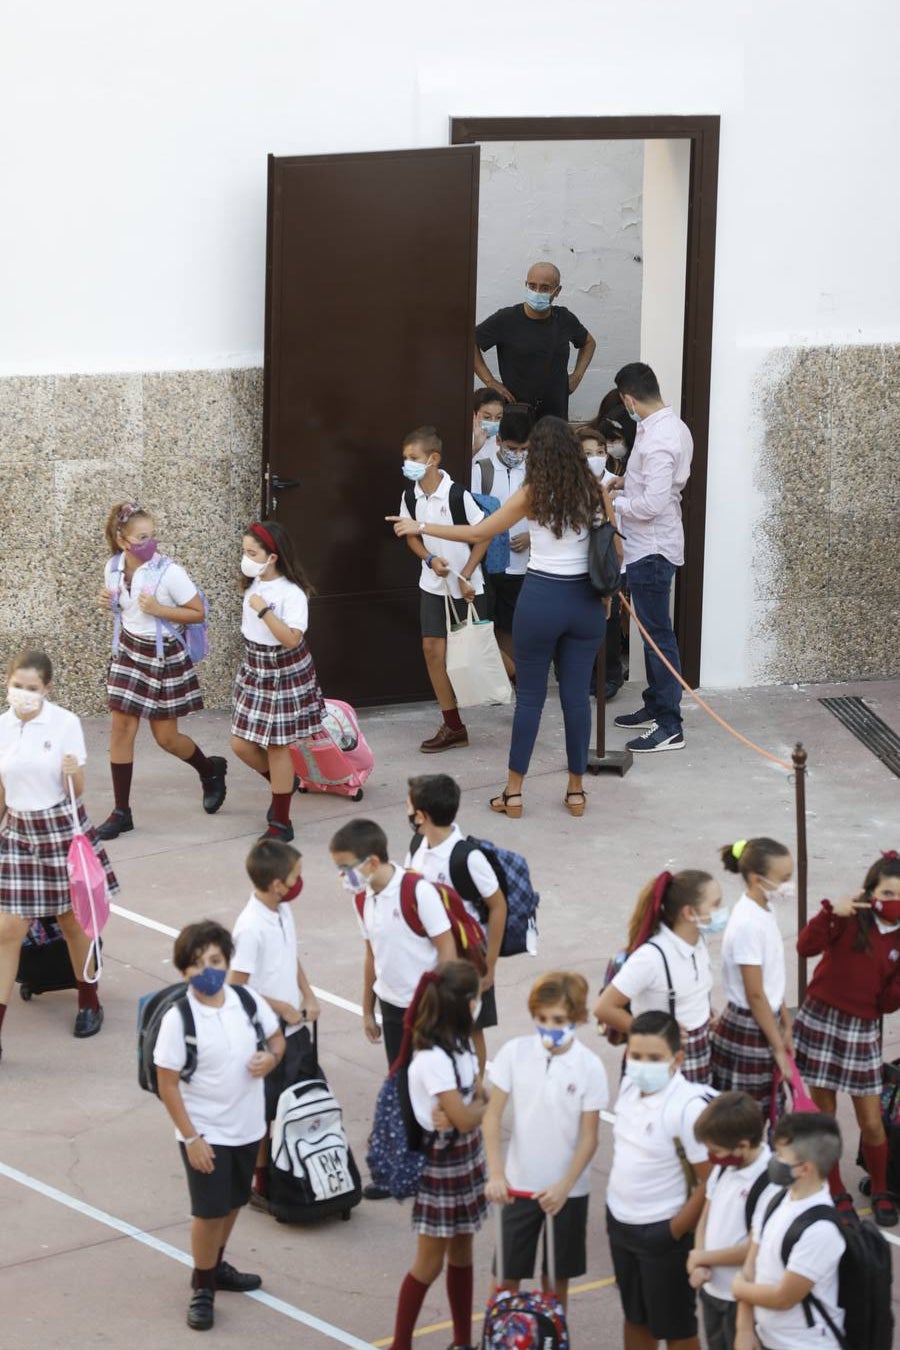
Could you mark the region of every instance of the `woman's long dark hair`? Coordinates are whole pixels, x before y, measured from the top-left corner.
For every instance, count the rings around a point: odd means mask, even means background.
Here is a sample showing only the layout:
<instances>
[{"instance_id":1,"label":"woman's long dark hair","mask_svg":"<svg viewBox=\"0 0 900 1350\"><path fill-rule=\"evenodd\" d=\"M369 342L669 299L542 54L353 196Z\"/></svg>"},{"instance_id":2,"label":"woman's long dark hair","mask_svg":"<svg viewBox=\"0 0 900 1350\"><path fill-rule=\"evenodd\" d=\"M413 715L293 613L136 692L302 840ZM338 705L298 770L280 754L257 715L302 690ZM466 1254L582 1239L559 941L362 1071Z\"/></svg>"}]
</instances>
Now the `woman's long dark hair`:
<instances>
[{"instance_id":1,"label":"woman's long dark hair","mask_svg":"<svg viewBox=\"0 0 900 1350\"><path fill-rule=\"evenodd\" d=\"M530 436L525 480L530 496L530 516L540 524L551 529L556 538L560 538L566 529L589 529L602 505L597 479L588 464L578 439L568 423L557 417L547 416L539 421Z\"/></svg>"},{"instance_id":2,"label":"woman's long dark hair","mask_svg":"<svg viewBox=\"0 0 900 1350\"><path fill-rule=\"evenodd\" d=\"M276 567L279 573L298 586L309 596L314 594L315 590L305 573L296 555L292 539L282 525L276 521L267 520L259 522L272 539L276 547L277 555ZM250 524L242 533L246 536L250 536L263 548L270 552L267 542L255 533L254 524ZM253 579L242 575L242 589L246 590Z\"/></svg>"}]
</instances>

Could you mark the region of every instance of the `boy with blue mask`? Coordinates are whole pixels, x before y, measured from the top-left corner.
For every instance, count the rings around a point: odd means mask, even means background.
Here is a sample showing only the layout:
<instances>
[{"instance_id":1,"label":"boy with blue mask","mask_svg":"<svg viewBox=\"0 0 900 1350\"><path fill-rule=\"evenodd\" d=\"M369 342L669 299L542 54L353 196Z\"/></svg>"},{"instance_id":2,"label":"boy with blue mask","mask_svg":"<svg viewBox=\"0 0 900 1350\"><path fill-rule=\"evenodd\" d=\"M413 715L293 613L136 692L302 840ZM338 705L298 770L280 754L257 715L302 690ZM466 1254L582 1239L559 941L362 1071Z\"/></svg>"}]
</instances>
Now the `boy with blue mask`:
<instances>
[{"instance_id":1,"label":"boy with blue mask","mask_svg":"<svg viewBox=\"0 0 900 1350\"><path fill-rule=\"evenodd\" d=\"M473 603L480 618L488 618L481 564L489 542L471 545L443 540L427 535L427 524L452 525L475 525L483 519L483 512L468 492L440 468L442 443L434 426L423 426L409 433L404 439L401 469L407 484L401 499L399 516L420 521L420 534L407 536L408 547L421 562L419 585L422 647L429 678L442 714L442 724L435 735L421 742L420 751L430 754L468 746L468 734L459 714L456 697L446 671L447 605L444 597L448 597L452 622L464 620L468 603Z\"/></svg>"},{"instance_id":2,"label":"boy with blue mask","mask_svg":"<svg viewBox=\"0 0 900 1350\"><path fill-rule=\"evenodd\" d=\"M686 1263L705 1198L705 1181L711 1169L706 1145L695 1138L694 1123L715 1093L689 1083L680 1072L683 1056L678 1025L666 1012L648 1011L635 1018L629 1030L625 1073L616 1105L613 1158L607 1194L607 1228L616 1279L624 1312L626 1346L645 1347L664 1340L672 1350L699 1350L695 1292L690 1285Z\"/></svg>"},{"instance_id":3,"label":"boy with blue mask","mask_svg":"<svg viewBox=\"0 0 900 1350\"><path fill-rule=\"evenodd\" d=\"M473 398L473 426L472 457L477 457L484 453L491 453L496 447L496 439L504 409L504 400L497 390L491 387L483 387L475 391Z\"/></svg>"},{"instance_id":4,"label":"boy with blue mask","mask_svg":"<svg viewBox=\"0 0 900 1350\"><path fill-rule=\"evenodd\" d=\"M608 1083L601 1061L575 1038L577 1026L587 1020L587 983L580 974L558 970L541 977L530 990L528 1008L534 1022L534 1033L506 1042L488 1067L492 1090L482 1127L488 1171L487 1199L504 1206L502 1215L504 1288L517 1290L522 1279L532 1278L542 1226L552 1215L556 1257L556 1294L565 1307L569 1280L583 1274L587 1268L586 1241L591 1162L597 1147L599 1113L608 1103ZM505 1164L502 1156L501 1122L507 1102L512 1101L514 1116L510 1145ZM530 1192L532 1198L512 1197L510 1192ZM544 1289L549 1287L543 1270Z\"/></svg>"},{"instance_id":5,"label":"boy with blue mask","mask_svg":"<svg viewBox=\"0 0 900 1350\"><path fill-rule=\"evenodd\" d=\"M240 1272L223 1259L224 1250L239 1213L250 1197L259 1143L267 1131L263 1080L280 1062L286 1046L276 1015L264 999L242 990L254 1009L253 1018L236 991L225 983L233 950L231 934L218 923L206 920L186 926L174 942L173 963L188 983L187 999L196 1037L196 1067L187 1081L180 1079L187 1060L185 1015L177 1005L171 1005L161 1021L154 1051L159 1096L174 1124L187 1177L192 1216L191 1243L194 1266L187 1322L192 1329L205 1330L213 1326L215 1291L247 1292L261 1286L259 1275Z\"/></svg>"}]
</instances>

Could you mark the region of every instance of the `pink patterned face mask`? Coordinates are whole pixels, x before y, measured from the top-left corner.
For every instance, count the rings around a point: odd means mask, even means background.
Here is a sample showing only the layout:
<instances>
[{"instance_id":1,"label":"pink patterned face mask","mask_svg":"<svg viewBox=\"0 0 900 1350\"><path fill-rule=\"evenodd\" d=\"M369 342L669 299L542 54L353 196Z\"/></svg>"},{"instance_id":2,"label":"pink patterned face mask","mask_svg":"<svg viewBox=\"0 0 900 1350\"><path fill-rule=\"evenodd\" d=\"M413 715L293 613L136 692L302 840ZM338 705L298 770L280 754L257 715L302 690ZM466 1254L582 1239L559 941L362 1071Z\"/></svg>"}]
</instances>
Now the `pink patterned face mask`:
<instances>
[{"instance_id":1,"label":"pink patterned face mask","mask_svg":"<svg viewBox=\"0 0 900 1350\"><path fill-rule=\"evenodd\" d=\"M129 544L129 550L136 559L142 564L151 561L158 549L157 541L155 537L150 538L139 542Z\"/></svg>"}]
</instances>

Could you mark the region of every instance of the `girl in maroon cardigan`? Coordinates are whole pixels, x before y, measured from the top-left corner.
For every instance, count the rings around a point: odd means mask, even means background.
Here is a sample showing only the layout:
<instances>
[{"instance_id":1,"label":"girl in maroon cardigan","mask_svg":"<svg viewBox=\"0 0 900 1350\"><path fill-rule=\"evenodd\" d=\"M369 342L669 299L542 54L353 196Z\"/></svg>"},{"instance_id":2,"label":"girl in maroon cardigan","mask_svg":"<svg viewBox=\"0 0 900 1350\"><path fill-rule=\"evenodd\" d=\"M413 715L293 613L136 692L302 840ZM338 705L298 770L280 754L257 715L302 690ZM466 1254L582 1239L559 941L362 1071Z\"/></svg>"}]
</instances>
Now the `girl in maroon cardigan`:
<instances>
[{"instance_id":1,"label":"girl in maroon cardigan","mask_svg":"<svg viewBox=\"0 0 900 1350\"><path fill-rule=\"evenodd\" d=\"M898 1223L898 1210L886 1187L888 1145L880 1111L882 1083L882 1016L900 1007L900 856L893 852L884 854L868 870L860 894L840 901L823 900L819 913L800 932L796 945L801 958L822 955L794 1024L796 1061L820 1110L834 1117L837 1091L850 1093L861 1132L863 1158L871 1179L873 1213L877 1223L887 1228ZM836 1164L828 1180L837 1210L852 1213L853 1205Z\"/></svg>"}]
</instances>

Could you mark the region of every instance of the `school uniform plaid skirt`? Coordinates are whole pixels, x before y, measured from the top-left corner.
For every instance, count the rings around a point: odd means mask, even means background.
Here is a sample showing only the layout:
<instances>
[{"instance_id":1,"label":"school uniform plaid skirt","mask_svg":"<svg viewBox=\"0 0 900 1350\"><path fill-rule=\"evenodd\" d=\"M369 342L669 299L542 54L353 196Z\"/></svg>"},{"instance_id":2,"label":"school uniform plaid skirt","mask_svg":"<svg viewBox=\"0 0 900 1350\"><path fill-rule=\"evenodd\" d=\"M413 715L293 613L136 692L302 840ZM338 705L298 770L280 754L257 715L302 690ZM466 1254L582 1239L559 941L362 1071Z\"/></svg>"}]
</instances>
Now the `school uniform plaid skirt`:
<instances>
[{"instance_id":1,"label":"school uniform plaid skirt","mask_svg":"<svg viewBox=\"0 0 900 1350\"><path fill-rule=\"evenodd\" d=\"M710 1023L706 1022L694 1031L683 1033L682 1042L685 1058L681 1071L684 1077L694 1083L709 1084L711 1080L710 1039L709 1040Z\"/></svg>"},{"instance_id":2,"label":"school uniform plaid skirt","mask_svg":"<svg viewBox=\"0 0 900 1350\"><path fill-rule=\"evenodd\" d=\"M486 1171L480 1129L455 1137L438 1134L428 1149L413 1209L412 1226L416 1233L433 1237L444 1238L479 1231L487 1211L485 1196Z\"/></svg>"},{"instance_id":3,"label":"school uniform plaid skirt","mask_svg":"<svg viewBox=\"0 0 900 1350\"><path fill-rule=\"evenodd\" d=\"M325 708L313 661L305 640L301 638L299 645L292 649L246 641L244 659L234 681L231 735L264 746L289 745L321 734Z\"/></svg>"},{"instance_id":4,"label":"school uniform plaid skirt","mask_svg":"<svg viewBox=\"0 0 900 1350\"><path fill-rule=\"evenodd\" d=\"M122 627L118 650L111 658L107 676L108 705L111 710L149 719L175 719L203 709L204 705L194 667L184 648L173 636L164 638L162 659L157 658L155 638L139 638Z\"/></svg>"},{"instance_id":5,"label":"school uniform plaid skirt","mask_svg":"<svg viewBox=\"0 0 900 1350\"><path fill-rule=\"evenodd\" d=\"M64 914L71 909L67 861L68 849L73 836L71 810L68 800L38 811L9 812L0 836L0 912L26 918L39 918ZM118 894L119 886L106 854L79 800L78 813L82 832L87 836L104 869L109 895Z\"/></svg>"},{"instance_id":6,"label":"school uniform plaid skirt","mask_svg":"<svg viewBox=\"0 0 900 1350\"><path fill-rule=\"evenodd\" d=\"M771 1048L749 1009L742 1009L730 1001L710 1034L712 1085L719 1091L744 1091L758 1102L767 1118L770 1112L772 1085L776 1066Z\"/></svg>"},{"instance_id":7,"label":"school uniform plaid skirt","mask_svg":"<svg viewBox=\"0 0 900 1350\"><path fill-rule=\"evenodd\" d=\"M806 1084L847 1093L855 1097L881 1094L882 1088L882 1050L879 1020L853 1016L813 998L807 998L799 1010L794 1023L795 1054L798 1067Z\"/></svg>"}]
</instances>

